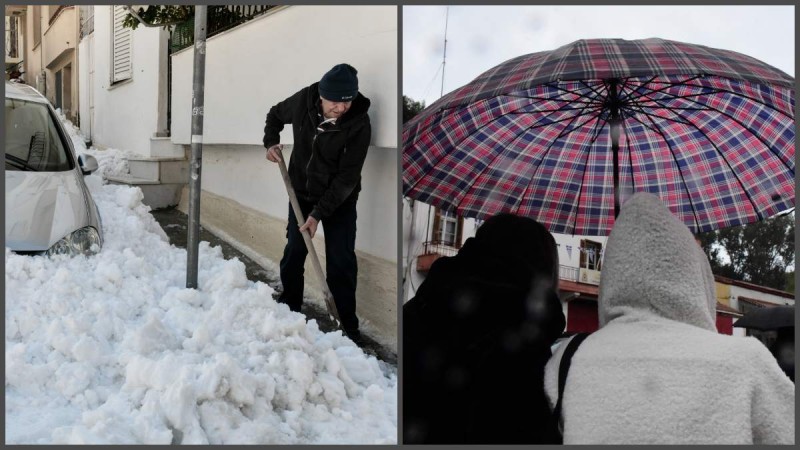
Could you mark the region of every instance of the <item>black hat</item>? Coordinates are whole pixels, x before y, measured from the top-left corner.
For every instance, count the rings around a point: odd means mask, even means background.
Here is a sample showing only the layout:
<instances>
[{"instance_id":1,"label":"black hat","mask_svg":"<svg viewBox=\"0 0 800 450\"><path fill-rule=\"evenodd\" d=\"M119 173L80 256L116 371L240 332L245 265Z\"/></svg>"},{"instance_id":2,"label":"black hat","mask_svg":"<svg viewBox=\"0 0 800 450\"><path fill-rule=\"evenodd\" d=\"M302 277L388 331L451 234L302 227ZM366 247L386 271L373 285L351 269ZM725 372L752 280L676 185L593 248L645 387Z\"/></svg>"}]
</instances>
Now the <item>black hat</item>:
<instances>
[{"instance_id":1,"label":"black hat","mask_svg":"<svg viewBox=\"0 0 800 450\"><path fill-rule=\"evenodd\" d=\"M319 92L321 96L327 100L337 102L345 102L354 100L358 92L358 87L357 70L348 64L344 63L335 66L329 71L324 74L319 84Z\"/></svg>"}]
</instances>

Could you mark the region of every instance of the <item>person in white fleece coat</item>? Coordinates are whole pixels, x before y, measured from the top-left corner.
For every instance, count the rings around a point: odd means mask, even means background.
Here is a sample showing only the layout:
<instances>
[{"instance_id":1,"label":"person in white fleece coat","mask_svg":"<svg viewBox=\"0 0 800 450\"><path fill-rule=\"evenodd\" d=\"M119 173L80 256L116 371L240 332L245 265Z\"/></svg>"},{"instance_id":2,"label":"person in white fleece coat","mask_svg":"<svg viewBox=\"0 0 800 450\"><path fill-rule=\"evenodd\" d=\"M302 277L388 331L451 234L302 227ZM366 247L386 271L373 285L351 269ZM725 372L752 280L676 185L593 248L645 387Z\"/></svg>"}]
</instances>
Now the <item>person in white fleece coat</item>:
<instances>
[{"instance_id":1,"label":"person in white fleece coat","mask_svg":"<svg viewBox=\"0 0 800 450\"><path fill-rule=\"evenodd\" d=\"M600 329L585 340L574 354L567 379L562 407L564 444L794 444L795 400L794 385L780 368L766 347L756 339L717 334L715 323L715 286L708 260L687 227L675 218L656 196L637 193L624 205L608 241L600 287L599 308ZM557 349L546 366L545 389L552 410L558 395L558 367L566 342Z\"/></svg>"}]
</instances>

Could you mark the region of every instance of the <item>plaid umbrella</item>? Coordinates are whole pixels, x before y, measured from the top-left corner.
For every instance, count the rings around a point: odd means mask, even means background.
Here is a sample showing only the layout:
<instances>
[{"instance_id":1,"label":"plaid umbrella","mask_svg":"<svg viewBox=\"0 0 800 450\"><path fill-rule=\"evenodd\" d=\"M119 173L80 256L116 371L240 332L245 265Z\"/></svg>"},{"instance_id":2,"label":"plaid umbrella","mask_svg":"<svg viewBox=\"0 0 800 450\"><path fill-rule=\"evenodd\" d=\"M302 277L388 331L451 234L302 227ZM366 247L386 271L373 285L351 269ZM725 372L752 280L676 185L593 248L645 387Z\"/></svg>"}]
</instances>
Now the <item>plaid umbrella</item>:
<instances>
[{"instance_id":1,"label":"plaid umbrella","mask_svg":"<svg viewBox=\"0 0 800 450\"><path fill-rule=\"evenodd\" d=\"M485 218L504 211L530 217L545 224L551 232L607 236L621 204L635 192L644 191L657 195L694 233L758 221L794 206L794 78L751 57L730 51L654 38L642 40L600 39L577 41L557 49L517 57L488 70L472 82L442 97L405 125L403 133L403 179L405 195L466 217Z\"/></svg>"}]
</instances>

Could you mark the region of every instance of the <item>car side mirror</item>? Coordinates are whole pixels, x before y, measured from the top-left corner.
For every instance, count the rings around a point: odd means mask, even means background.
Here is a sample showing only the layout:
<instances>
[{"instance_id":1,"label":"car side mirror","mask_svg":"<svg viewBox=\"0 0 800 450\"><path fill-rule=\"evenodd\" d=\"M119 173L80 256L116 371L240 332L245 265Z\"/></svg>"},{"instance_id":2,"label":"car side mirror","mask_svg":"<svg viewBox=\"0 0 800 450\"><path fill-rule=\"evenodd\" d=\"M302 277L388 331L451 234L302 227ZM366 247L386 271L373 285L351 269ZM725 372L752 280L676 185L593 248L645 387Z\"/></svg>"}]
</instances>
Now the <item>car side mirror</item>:
<instances>
[{"instance_id":1,"label":"car side mirror","mask_svg":"<svg viewBox=\"0 0 800 450\"><path fill-rule=\"evenodd\" d=\"M90 155L83 154L78 156L78 161L83 175L88 175L97 170L99 166L98 167L97 159Z\"/></svg>"}]
</instances>

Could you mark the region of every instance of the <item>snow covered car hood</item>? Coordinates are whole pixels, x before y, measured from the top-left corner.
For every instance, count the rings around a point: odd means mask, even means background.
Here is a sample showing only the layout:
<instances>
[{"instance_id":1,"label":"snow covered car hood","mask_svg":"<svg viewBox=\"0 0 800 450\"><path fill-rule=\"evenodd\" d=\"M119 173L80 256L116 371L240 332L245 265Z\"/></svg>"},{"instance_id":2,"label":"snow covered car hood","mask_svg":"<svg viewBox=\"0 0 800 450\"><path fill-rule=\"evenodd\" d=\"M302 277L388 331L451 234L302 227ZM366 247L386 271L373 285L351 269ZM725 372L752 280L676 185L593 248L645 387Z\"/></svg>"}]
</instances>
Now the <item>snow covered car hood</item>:
<instances>
[{"instance_id":1,"label":"snow covered car hood","mask_svg":"<svg viewBox=\"0 0 800 450\"><path fill-rule=\"evenodd\" d=\"M76 170L53 172L5 171L6 202L5 211L6 247L16 251L45 251L63 237L80 228L92 225L102 234L96 209L83 180Z\"/></svg>"},{"instance_id":2,"label":"snow covered car hood","mask_svg":"<svg viewBox=\"0 0 800 450\"><path fill-rule=\"evenodd\" d=\"M657 196L640 192L625 203L609 237L601 279L599 301L599 319L601 327L620 316L633 317L656 316L716 331L715 316L716 301L714 280L707 257L687 227L670 213Z\"/></svg>"}]
</instances>

